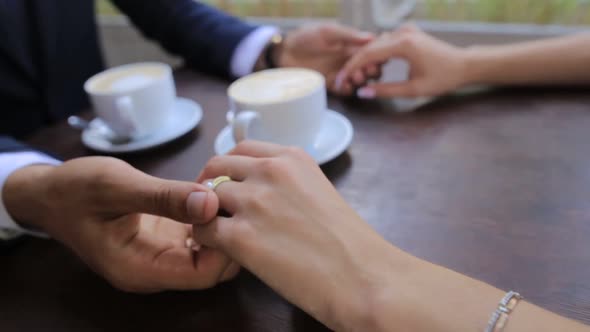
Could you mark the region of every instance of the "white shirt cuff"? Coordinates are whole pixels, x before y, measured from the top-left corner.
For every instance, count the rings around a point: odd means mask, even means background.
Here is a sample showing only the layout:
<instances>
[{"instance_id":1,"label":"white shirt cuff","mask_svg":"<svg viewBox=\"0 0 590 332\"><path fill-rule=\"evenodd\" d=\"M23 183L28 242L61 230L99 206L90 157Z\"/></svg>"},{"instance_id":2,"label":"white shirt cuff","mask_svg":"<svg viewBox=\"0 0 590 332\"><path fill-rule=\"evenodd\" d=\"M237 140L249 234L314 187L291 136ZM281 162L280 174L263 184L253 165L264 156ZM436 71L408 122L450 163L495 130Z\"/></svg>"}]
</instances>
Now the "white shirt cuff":
<instances>
[{"instance_id":1,"label":"white shirt cuff","mask_svg":"<svg viewBox=\"0 0 590 332\"><path fill-rule=\"evenodd\" d=\"M38 152L28 151L26 152L22 152L0 153L0 235L5 234L9 234L12 236L19 232L24 234L37 235L35 236L47 237L44 234L25 229L19 226L13 218L8 214L2 197L3 187L8 177L15 171L21 168L32 165L39 164L59 165L62 162Z\"/></svg>"},{"instance_id":2,"label":"white shirt cuff","mask_svg":"<svg viewBox=\"0 0 590 332\"><path fill-rule=\"evenodd\" d=\"M263 26L253 31L244 38L237 46L232 56L231 63L231 73L236 77L241 77L252 73L257 60L272 37L280 31L277 27Z\"/></svg>"}]
</instances>

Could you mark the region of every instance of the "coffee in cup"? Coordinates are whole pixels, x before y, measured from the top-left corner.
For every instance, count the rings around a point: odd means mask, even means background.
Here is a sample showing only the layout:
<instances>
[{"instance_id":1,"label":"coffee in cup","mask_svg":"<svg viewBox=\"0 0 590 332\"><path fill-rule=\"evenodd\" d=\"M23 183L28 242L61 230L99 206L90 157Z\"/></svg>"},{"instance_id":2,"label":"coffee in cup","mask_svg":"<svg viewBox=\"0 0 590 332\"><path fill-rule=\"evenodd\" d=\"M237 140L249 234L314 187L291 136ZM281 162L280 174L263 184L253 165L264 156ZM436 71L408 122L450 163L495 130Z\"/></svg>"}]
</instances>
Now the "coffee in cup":
<instances>
[{"instance_id":1,"label":"coffee in cup","mask_svg":"<svg viewBox=\"0 0 590 332\"><path fill-rule=\"evenodd\" d=\"M146 62L121 66L106 70L92 77L86 81L84 88L88 95L95 112L117 136L126 137L137 139L144 137L156 131L166 124L171 110L174 105L176 97L175 87L171 68L167 64L152 62Z\"/></svg>"},{"instance_id":2,"label":"coffee in cup","mask_svg":"<svg viewBox=\"0 0 590 332\"><path fill-rule=\"evenodd\" d=\"M284 145L298 146L305 149L312 148L322 127L327 108L327 97L324 76L315 71L301 68L282 68L262 71L243 77L232 84L228 90L231 108L228 118L232 127L234 139L238 142L247 139L262 140Z\"/></svg>"}]
</instances>

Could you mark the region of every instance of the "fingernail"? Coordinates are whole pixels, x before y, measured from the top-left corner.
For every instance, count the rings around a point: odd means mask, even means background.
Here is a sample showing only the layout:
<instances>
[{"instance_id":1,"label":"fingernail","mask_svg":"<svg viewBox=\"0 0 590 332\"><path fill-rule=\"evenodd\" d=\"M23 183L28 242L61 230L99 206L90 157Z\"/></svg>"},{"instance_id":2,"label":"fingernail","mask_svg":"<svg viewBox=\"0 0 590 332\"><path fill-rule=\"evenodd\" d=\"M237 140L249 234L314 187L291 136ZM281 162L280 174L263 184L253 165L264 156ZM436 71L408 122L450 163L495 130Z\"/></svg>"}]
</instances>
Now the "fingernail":
<instances>
[{"instance_id":1,"label":"fingernail","mask_svg":"<svg viewBox=\"0 0 590 332\"><path fill-rule=\"evenodd\" d=\"M207 200L208 192L193 192L188 196L187 201L187 210L188 214L191 219L199 220L203 218L204 212L206 205Z\"/></svg>"},{"instance_id":2,"label":"fingernail","mask_svg":"<svg viewBox=\"0 0 590 332\"><path fill-rule=\"evenodd\" d=\"M344 71L340 71L336 77L335 80L335 87L337 91L341 90L343 82L344 82L345 77L345 73Z\"/></svg>"},{"instance_id":3,"label":"fingernail","mask_svg":"<svg viewBox=\"0 0 590 332\"><path fill-rule=\"evenodd\" d=\"M200 250L202 246L200 244L196 244L196 242L191 248L192 250L196 252L200 251Z\"/></svg>"},{"instance_id":4,"label":"fingernail","mask_svg":"<svg viewBox=\"0 0 590 332\"><path fill-rule=\"evenodd\" d=\"M374 89L366 87L358 89L357 94L358 97L364 99L374 99L376 96L376 92Z\"/></svg>"}]
</instances>

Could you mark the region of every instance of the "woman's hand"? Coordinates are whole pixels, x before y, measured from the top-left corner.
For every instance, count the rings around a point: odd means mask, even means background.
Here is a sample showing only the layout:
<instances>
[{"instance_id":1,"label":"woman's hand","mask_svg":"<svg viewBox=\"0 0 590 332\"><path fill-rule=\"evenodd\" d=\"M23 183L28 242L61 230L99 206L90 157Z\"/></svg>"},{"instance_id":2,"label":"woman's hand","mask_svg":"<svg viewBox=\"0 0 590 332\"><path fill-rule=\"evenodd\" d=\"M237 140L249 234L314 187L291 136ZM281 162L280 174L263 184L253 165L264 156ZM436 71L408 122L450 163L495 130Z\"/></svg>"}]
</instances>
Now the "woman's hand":
<instances>
[{"instance_id":1,"label":"woman's hand","mask_svg":"<svg viewBox=\"0 0 590 332\"><path fill-rule=\"evenodd\" d=\"M357 327L367 328L366 313L370 307L367 303L378 275L384 271L383 264L375 264L376 260L387 258L389 245L361 219L337 192L311 157L301 150L257 142L246 142L238 145L230 155L212 158L198 180L202 181L224 175L230 176L234 181L221 183L216 189L221 209L226 210L231 217L219 217L210 223L194 227L196 241L227 253L240 264L251 271L289 300L334 329L347 330Z\"/></svg>"},{"instance_id":2,"label":"woman's hand","mask_svg":"<svg viewBox=\"0 0 590 332\"><path fill-rule=\"evenodd\" d=\"M359 89L356 94L361 98L370 99L377 98L433 96L444 94L460 87L466 83L465 66L466 55L463 49L450 45L423 32L413 25L407 25L394 32L384 34L375 41L364 47L351 58L339 75L337 81L337 86L348 86L367 68L382 65L394 58L400 58L405 60L409 63L410 69L409 80L402 82L389 82L371 83Z\"/></svg>"},{"instance_id":3,"label":"woman's hand","mask_svg":"<svg viewBox=\"0 0 590 332\"><path fill-rule=\"evenodd\" d=\"M220 205L232 217L218 217L212 222L193 226L195 239L199 242L227 253L236 261L255 274L287 299L336 331L482 331L504 292L479 281L421 260L390 245L368 226L342 199L313 160L301 150L263 143L247 142L239 144L230 155L212 158L198 180L212 179L225 174L235 180L221 183L216 189ZM512 314L504 332L521 331L589 331L585 327L522 301Z\"/></svg>"}]
</instances>

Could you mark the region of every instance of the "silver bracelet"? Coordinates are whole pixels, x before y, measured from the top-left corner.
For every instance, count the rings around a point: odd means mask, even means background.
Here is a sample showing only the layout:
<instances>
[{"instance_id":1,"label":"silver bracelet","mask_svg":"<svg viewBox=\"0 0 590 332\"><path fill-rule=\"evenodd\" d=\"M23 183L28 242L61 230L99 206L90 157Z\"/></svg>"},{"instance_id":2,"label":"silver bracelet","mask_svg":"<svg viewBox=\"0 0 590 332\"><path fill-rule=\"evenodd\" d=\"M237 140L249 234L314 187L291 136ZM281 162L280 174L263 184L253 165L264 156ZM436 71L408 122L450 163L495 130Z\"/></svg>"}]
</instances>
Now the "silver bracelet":
<instances>
[{"instance_id":1,"label":"silver bracelet","mask_svg":"<svg viewBox=\"0 0 590 332\"><path fill-rule=\"evenodd\" d=\"M499 303L497 308L492 314L489 321L487 326L484 332L501 332L504 328L506 324L508 318L520 300L524 298L518 293L513 291L509 291L502 299Z\"/></svg>"}]
</instances>

